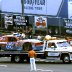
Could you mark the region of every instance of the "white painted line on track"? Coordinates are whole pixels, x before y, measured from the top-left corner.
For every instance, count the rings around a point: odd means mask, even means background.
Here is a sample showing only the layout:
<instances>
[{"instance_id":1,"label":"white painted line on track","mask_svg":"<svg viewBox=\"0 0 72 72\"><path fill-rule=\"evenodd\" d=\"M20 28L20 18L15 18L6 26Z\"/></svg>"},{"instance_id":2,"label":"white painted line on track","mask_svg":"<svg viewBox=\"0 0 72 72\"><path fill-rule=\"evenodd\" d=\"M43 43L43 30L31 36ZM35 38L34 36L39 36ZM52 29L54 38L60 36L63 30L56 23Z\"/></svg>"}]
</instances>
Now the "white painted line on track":
<instances>
[{"instance_id":1,"label":"white painted line on track","mask_svg":"<svg viewBox=\"0 0 72 72\"><path fill-rule=\"evenodd\" d=\"M37 71L41 71L48 72L53 72L53 70L49 70L37 69Z\"/></svg>"},{"instance_id":2,"label":"white painted line on track","mask_svg":"<svg viewBox=\"0 0 72 72\"><path fill-rule=\"evenodd\" d=\"M0 67L7 67L7 65L0 65Z\"/></svg>"}]
</instances>

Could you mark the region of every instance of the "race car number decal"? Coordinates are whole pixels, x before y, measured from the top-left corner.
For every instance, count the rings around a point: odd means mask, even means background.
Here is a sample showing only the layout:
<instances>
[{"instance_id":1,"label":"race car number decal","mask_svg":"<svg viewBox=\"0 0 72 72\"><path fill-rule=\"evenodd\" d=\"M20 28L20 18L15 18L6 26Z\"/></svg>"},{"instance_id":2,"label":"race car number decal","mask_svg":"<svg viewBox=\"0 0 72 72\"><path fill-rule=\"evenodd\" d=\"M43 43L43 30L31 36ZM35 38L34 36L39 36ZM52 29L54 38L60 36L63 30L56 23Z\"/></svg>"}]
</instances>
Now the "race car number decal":
<instances>
[{"instance_id":1,"label":"race car number decal","mask_svg":"<svg viewBox=\"0 0 72 72\"><path fill-rule=\"evenodd\" d=\"M13 47L14 43L12 42L8 42L6 46L6 49L13 49Z\"/></svg>"}]
</instances>

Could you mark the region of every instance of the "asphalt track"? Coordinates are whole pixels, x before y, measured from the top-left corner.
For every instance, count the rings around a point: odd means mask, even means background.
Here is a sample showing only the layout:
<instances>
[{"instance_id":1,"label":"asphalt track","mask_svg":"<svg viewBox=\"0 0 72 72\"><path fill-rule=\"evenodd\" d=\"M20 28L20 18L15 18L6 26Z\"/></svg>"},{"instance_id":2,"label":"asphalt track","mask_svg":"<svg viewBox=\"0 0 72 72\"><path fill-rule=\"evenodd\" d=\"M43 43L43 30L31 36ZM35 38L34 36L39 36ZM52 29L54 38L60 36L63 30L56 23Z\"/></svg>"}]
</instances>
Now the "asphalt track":
<instances>
[{"instance_id":1,"label":"asphalt track","mask_svg":"<svg viewBox=\"0 0 72 72\"><path fill-rule=\"evenodd\" d=\"M35 72L72 72L72 63L70 64L64 64L61 62L46 62L40 61L42 62L37 61L36 63L37 71ZM7 57L3 58L0 58L0 72L30 72L30 63L25 63L27 62L21 63L12 63L10 62L10 58L5 58ZM36 71L31 71L34 72Z\"/></svg>"}]
</instances>

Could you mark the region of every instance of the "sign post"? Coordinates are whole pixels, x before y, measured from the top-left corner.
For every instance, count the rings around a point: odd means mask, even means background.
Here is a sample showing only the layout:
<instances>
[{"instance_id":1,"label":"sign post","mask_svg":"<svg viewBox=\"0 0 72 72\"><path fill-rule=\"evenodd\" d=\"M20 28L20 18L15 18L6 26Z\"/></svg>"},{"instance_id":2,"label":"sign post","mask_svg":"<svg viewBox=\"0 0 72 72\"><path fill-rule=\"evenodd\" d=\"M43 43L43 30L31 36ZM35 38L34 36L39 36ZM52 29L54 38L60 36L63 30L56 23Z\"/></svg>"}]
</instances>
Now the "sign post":
<instances>
[{"instance_id":1,"label":"sign post","mask_svg":"<svg viewBox=\"0 0 72 72\"><path fill-rule=\"evenodd\" d=\"M22 10L22 16L24 16L24 0L21 0Z\"/></svg>"},{"instance_id":2,"label":"sign post","mask_svg":"<svg viewBox=\"0 0 72 72\"><path fill-rule=\"evenodd\" d=\"M25 21L24 12L24 0L21 0L22 8L22 16ZM24 30L24 25L23 28Z\"/></svg>"}]
</instances>

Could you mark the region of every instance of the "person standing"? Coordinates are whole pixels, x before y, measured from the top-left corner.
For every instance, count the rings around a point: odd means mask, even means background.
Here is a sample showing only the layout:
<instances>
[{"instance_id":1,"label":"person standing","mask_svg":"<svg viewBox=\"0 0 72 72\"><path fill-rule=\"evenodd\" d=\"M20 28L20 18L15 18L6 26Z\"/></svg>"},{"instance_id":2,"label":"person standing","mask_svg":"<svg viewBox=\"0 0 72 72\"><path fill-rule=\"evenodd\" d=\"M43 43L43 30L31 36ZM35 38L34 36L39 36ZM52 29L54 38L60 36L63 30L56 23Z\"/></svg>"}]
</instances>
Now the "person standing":
<instances>
[{"instance_id":1,"label":"person standing","mask_svg":"<svg viewBox=\"0 0 72 72\"><path fill-rule=\"evenodd\" d=\"M35 64L36 52L32 49L32 45L30 45L30 49L29 50L28 55L30 58L30 65L31 67L30 71L34 71L32 70L36 71L36 64Z\"/></svg>"}]
</instances>

